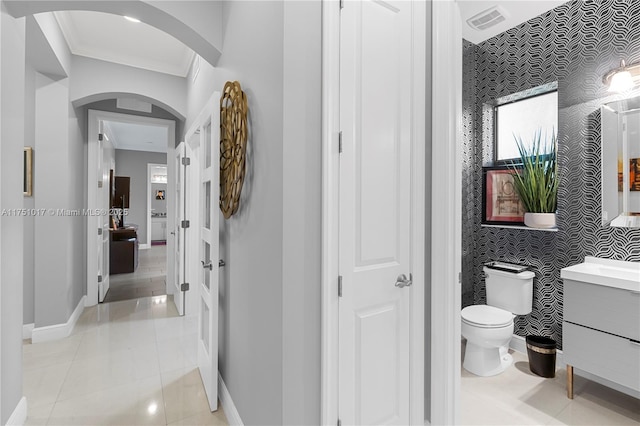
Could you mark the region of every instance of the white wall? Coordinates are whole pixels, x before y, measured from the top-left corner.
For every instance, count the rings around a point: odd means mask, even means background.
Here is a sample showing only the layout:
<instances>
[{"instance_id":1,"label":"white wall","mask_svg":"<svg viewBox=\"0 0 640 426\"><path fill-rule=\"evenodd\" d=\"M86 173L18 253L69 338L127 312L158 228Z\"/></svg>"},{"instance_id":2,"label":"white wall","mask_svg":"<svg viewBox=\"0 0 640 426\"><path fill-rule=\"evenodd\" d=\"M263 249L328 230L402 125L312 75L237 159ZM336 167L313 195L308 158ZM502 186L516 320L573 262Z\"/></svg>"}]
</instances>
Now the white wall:
<instances>
[{"instance_id":1,"label":"white wall","mask_svg":"<svg viewBox=\"0 0 640 426\"><path fill-rule=\"evenodd\" d=\"M125 217L125 223L132 223L138 225L138 238L141 244L146 244L147 236L147 164L151 163L160 164L166 164L167 158L166 153L147 152L115 149L115 176L130 176L130 207L128 216Z\"/></svg>"},{"instance_id":2,"label":"white wall","mask_svg":"<svg viewBox=\"0 0 640 426\"><path fill-rule=\"evenodd\" d=\"M24 98L25 80L25 19L15 20L6 13L5 4L1 3L0 23L0 209L21 209L23 204L22 181L23 165L22 161L24 141L24 122L25 102ZM23 217L0 215L0 401L0 424L5 424L15 409L22 396L22 314L23 244Z\"/></svg>"},{"instance_id":3,"label":"white wall","mask_svg":"<svg viewBox=\"0 0 640 426\"><path fill-rule=\"evenodd\" d=\"M224 48L215 70L202 60L196 82L188 81L188 104L187 129L214 90L222 91L226 80L238 80L247 96L249 105L249 141L247 171L240 209L234 217L221 223L221 254L227 265L221 272L220 307L220 372L245 424L318 424L320 420L320 215L321 188L320 169L321 2L244 1L223 4Z\"/></svg>"},{"instance_id":4,"label":"white wall","mask_svg":"<svg viewBox=\"0 0 640 426\"><path fill-rule=\"evenodd\" d=\"M72 56L72 71L73 77L70 88L70 95L71 101L76 103L80 100L89 100L82 103L92 102L104 99L96 95L108 93L137 94L138 99L146 97L154 103L180 118L185 117L187 113L186 102L186 79L179 77L89 58L77 56Z\"/></svg>"}]
</instances>

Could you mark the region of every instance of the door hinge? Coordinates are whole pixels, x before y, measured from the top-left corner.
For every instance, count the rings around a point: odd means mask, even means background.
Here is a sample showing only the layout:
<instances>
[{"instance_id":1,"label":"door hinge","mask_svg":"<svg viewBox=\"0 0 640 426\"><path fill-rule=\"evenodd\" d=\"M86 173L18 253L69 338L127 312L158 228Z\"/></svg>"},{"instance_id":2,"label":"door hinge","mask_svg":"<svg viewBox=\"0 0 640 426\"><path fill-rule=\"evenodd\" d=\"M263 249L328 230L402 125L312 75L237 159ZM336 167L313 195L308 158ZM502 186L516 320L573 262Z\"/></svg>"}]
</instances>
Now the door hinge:
<instances>
[{"instance_id":1,"label":"door hinge","mask_svg":"<svg viewBox=\"0 0 640 426\"><path fill-rule=\"evenodd\" d=\"M339 418L337 421L337 426L341 426L341 421ZM342 0L341 1L342 3Z\"/></svg>"},{"instance_id":2,"label":"door hinge","mask_svg":"<svg viewBox=\"0 0 640 426\"><path fill-rule=\"evenodd\" d=\"M338 136L338 147L339 153L342 153L343 151L343 139L342 135L343 135L342 131L339 131Z\"/></svg>"},{"instance_id":3,"label":"door hinge","mask_svg":"<svg viewBox=\"0 0 640 426\"><path fill-rule=\"evenodd\" d=\"M98 275L98 283L102 283L103 279L102 275Z\"/></svg>"},{"instance_id":4,"label":"door hinge","mask_svg":"<svg viewBox=\"0 0 640 426\"><path fill-rule=\"evenodd\" d=\"M340 9L343 9L344 7L344 0L340 0ZM340 426L340 424L337 425Z\"/></svg>"},{"instance_id":5,"label":"door hinge","mask_svg":"<svg viewBox=\"0 0 640 426\"><path fill-rule=\"evenodd\" d=\"M185 229L190 227L190 221L188 220L185 220L181 221L181 228L185 228Z\"/></svg>"},{"instance_id":6,"label":"door hinge","mask_svg":"<svg viewBox=\"0 0 640 426\"><path fill-rule=\"evenodd\" d=\"M98 234L99 236L103 234L103 232L102 228L98 228Z\"/></svg>"},{"instance_id":7,"label":"door hinge","mask_svg":"<svg viewBox=\"0 0 640 426\"><path fill-rule=\"evenodd\" d=\"M102 180L98 180L98 188L102 188L103 186L103 182Z\"/></svg>"},{"instance_id":8,"label":"door hinge","mask_svg":"<svg viewBox=\"0 0 640 426\"><path fill-rule=\"evenodd\" d=\"M182 165L186 166L190 165L190 158L188 157L183 157L181 160Z\"/></svg>"},{"instance_id":9,"label":"door hinge","mask_svg":"<svg viewBox=\"0 0 640 426\"><path fill-rule=\"evenodd\" d=\"M342 280L342 276L338 276L338 296L341 297L342 297L342 287L343 289Z\"/></svg>"},{"instance_id":10,"label":"door hinge","mask_svg":"<svg viewBox=\"0 0 640 426\"><path fill-rule=\"evenodd\" d=\"M182 283L180 287L181 291L189 291L189 283Z\"/></svg>"},{"instance_id":11,"label":"door hinge","mask_svg":"<svg viewBox=\"0 0 640 426\"><path fill-rule=\"evenodd\" d=\"M103 141L104 136L102 135L104 134L100 133L98 135L98 139L99 141Z\"/></svg>"}]
</instances>

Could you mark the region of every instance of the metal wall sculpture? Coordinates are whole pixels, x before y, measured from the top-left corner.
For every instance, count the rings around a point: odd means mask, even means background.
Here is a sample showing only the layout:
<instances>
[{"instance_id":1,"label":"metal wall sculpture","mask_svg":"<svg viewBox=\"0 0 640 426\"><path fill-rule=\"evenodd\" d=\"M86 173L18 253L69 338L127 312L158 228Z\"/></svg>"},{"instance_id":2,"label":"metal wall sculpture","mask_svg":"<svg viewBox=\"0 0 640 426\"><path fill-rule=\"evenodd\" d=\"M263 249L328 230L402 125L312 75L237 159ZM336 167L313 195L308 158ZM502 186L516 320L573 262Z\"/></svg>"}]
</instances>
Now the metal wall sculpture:
<instances>
[{"instance_id":1,"label":"metal wall sculpture","mask_svg":"<svg viewBox=\"0 0 640 426\"><path fill-rule=\"evenodd\" d=\"M248 108L246 96L242 90L239 82L226 82L220 102L220 208L226 220L238 211L241 193L245 175L247 139L247 118Z\"/></svg>"}]
</instances>

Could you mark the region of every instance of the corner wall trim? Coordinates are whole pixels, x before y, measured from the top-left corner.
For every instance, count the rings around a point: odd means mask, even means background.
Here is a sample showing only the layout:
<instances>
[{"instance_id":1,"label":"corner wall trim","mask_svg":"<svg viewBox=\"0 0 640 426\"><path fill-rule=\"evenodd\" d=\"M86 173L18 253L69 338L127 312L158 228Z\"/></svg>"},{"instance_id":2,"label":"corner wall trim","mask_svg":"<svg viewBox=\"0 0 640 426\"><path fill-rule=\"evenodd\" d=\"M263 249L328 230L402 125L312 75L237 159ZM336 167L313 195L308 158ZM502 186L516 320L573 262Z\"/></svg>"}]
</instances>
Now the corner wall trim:
<instances>
[{"instance_id":1,"label":"corner wall trim","mask_svg":"<svg viewBox=\"0 0 640 426\"><path fill-rule=\"evenodd\" d=\"M23 396L18 403L16 407L9 418L6 424L8 426L21 426L25 424L27 417L27 400L25 396Z\"/></svg>"},{"instance_id":2,"label":"corner wall trim","mask_svg":"<svg viewBox=\"0 0 640 426\"><path fill-rule=\"evenodd\" d=\"M219 372L218 373L218 394L226 416L230 426L244 426L244 425L236 408L229 392Z\"/></svg>"},{"instance_id":3,"label":"corner wall trim","mask_svg":"<svg viewBox=\"0 0 640 426\"><path fill-rule=\"evenodd\" d=\"M30 323L32 324L25 324L23 325L23 329L22 336L23 340L25 339L29 339L32 337L32 333L35 326L34 323Z\"/></svg>"},{"instance_id":4,"label":"corner wall trim","mask_svg":"<svg viewBox=\"0 0 640 426\"><path fill-rule=\"evenodd\" d=\"M35 328L33 329L31 338L33 343L62 339L70 335L78 319L82 313L85 307L86 295L81 298L72 314L66 323L49 326Z\"/></svg>"}]
</instances>

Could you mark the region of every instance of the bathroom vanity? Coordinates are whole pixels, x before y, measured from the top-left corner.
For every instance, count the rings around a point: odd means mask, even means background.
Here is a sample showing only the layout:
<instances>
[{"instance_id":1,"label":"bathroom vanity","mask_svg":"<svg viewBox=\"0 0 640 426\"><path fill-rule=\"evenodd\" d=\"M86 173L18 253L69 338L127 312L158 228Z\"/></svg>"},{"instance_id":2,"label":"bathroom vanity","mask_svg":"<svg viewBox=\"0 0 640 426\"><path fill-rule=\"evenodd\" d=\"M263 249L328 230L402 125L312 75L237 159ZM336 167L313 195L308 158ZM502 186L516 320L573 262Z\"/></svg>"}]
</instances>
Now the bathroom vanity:
<instances>
[{"instance_id":1,"label":"bathroom vanity","mask_svg":"<svg viewBox=\"0 0 640 426\"><path fill-rule=\"evenodd\" d=\"M561 270L564 288L563 356L567 367L567 396L573 399L573 367L604 379L604 383L635 397L640 397L640 263L619 261L590 257L586 257L585 262Z\"/></svg>"}]
</instances>

